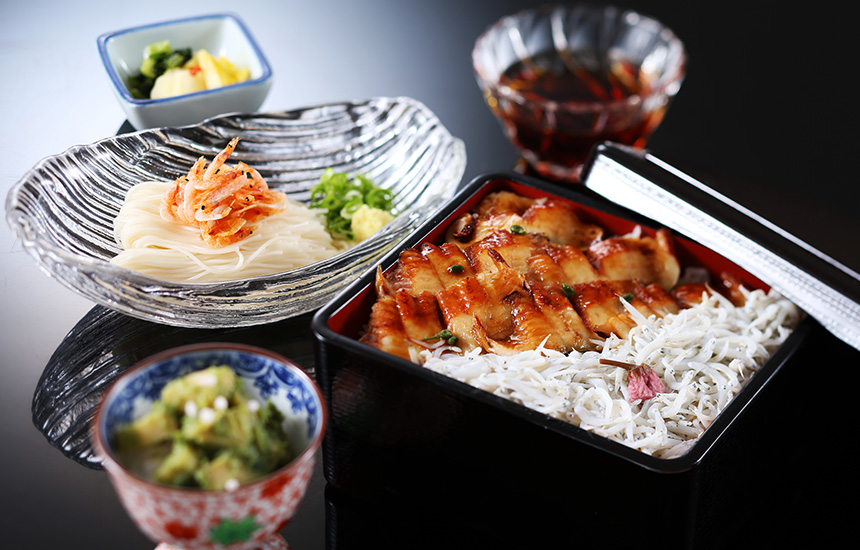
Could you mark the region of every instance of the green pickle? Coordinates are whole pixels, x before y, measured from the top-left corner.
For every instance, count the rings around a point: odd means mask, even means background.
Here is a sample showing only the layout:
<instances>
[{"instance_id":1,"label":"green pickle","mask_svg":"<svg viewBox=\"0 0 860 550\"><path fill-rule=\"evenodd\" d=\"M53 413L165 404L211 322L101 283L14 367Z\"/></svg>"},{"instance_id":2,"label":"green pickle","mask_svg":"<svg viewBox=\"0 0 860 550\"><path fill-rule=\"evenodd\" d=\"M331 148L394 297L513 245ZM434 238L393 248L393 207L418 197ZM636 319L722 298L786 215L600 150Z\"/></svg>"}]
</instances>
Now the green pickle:
<instances>
[{"instance_id":1,"label":"green pickle","mask_svg":"<svg viewBox=\"0 0 860 550\"><path fill-rule=\"evenodd\" d=\"M130 75L127 80L127 87L132 96L137 99L149 99L156 79L169 69L181 67L192 58L193 53L191 48L182 48L175 50L171 47L169 40L164 40L147 45L144 49L142 63L138 73Z\"/></svg>"},{"instance_id":2,"label":"green pickle","mask_svg":"<svg viewBox=\"0 0 860 550\"><path fill-rule=\"evenodd\" d=\"M284 416L270 401L262 404L249 400L233 370L226 366L212 366L171 381L163 388L159 399L148 413L117 430L113 443L120 459L127 467L161 484L216 490L228 489L251 482L288 463L294 457L282 425Z\"/></svg>"}]
</instances>

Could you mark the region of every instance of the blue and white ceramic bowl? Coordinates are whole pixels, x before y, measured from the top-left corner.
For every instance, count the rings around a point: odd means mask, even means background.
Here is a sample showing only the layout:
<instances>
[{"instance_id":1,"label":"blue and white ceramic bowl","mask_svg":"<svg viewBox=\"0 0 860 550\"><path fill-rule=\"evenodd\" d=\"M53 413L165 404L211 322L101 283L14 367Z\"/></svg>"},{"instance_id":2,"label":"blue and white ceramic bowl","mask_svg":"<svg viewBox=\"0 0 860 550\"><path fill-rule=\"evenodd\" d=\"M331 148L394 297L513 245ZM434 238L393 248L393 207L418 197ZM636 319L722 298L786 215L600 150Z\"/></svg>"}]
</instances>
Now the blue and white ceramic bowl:
<instances>
[{"instance_id":1,"label":"blue and white ceramic bowl","mask_svg":"<svg viewBox=\"0 0 860 550\"><path fill-rule=\"evenodd\" d=\"M128 423L149 411L153 403L159 399L162 388L170 381L195 371L216 365L229 365L242 381L247 395L261 402L271 399L276 406L286 417L285 429L290 440L298 450L308 449L325 428L325 410L320 390L308 374L287 359L263 349L232 343L208 343L171 349L146 359L121 376L105 397L98 430L109 437L120 426Z\"/></svg>"},{"instance_id":2,"label":"blue and white ceramic bowl","mask_svg":"<svg viewBox=\"0 0 860 550\"><path fill-rule=\"evenodd\" d=\"M120 376L104 396L93 421L93 444L125 509L141 530L152 539L188 550L279 548L285 547L278 533L292 518L307 489L315 463L314 456L322 441L327 421L327 411L322 393L313 379L299 367L284 357L260 348L235 343L202 343L171 349L145 359ZM215 491L164 486L147 480L126 469L117 461L111 444L112 436L116 429L150 410L165 385L176 378L215 365L229 365L242 381L246 395L262 402L270 399L285 416L284 428L296 457L285 466L255 481L230 491Z\"/></svg>"},{"instance_id":3,"label":"blue and white ceramic bowl","mask_svg":"<svg viewBox=\"0 0 860 550\"><path fill-rule=\"evenodd\" d=\"M168 126L181 126L199 123L213 116L230 113L248 113L257 111L265 100L273 81L273 72L263 52L244 23L233 14L212 14L142 25L103 34L98 39L99 53L115 94L123 107L130 123L138 130ZM205 49L215 57L224 56L238 66L248 67L251 77L247 81L222 87L164 99L134 99L126 85L129 77L139 72L144 49L147 45L168 39L174 48L190 47L193 51Z\"/></svg>"}]
</instances>

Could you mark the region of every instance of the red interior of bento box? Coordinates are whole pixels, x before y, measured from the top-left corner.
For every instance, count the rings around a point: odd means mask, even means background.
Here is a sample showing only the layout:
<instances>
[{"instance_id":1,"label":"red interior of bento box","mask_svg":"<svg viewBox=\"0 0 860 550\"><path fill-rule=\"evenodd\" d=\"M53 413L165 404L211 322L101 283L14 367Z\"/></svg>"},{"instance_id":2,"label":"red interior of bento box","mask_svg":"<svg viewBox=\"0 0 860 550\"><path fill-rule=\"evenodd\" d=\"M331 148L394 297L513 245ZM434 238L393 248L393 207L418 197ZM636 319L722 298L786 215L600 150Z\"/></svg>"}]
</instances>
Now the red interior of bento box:
<instances>
[{"instance_id":1,"label":"red interior of bento box","mask_svg":"<svg viewBox=\"0 0 860 550\"><path fill-rule=\"evenodd\" d=\"M469 211L488 194L497 191L508 190L530 198L541 198L546 197L567 202L573 206L577 214L583 221L601 225L608 235L621 235L629 233L639 225L645 235L654 236L660 226L654 224L650 226L605 212L531 186L503 179L494 179L489 181L450 212L448 216L412 245L417 246L425 241L440 245L449 225L461 215ZM733 276L748 288L768 290L767 285L726 258L699 244L678 235L674 235L675 252L682 267L702 267L709 271L714 282L722 272ZM328 319L328 325L331 330L346 337L358 339L369 318L371 308L376 298L372 280ZM395 264L381 266L384 270L391 270Z\"/></svg>"}]
</instances>

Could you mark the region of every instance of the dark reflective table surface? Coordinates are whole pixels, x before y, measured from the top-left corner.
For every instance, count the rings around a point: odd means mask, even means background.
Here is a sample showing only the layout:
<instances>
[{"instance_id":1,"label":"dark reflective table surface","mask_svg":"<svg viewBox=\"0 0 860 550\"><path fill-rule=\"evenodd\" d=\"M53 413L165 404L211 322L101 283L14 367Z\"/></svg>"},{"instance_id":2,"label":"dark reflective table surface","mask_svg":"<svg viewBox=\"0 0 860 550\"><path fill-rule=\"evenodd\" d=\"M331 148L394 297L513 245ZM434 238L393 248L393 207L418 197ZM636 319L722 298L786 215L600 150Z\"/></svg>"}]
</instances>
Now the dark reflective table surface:
<instances>
[{"instance_id":1,"label":"dark reflective table surface","mask_svg":"<svg viewBox=\"0 0 860 550\"><path fill-rule=\"evenodd\" d=\"M843 366L857 360L857 352L815 324L810 336L756 399L765 401L766 417L754 419L761 432L757 445L749 450L751 478L755 480L755 490L737 497L738 517L745 519L714 535L712 548L721 548L737 539L765 547L794 541L798 537L813 537L818 540L838 539L850 510L839 496L847 494L852 456L836 443L845 429L836 422L822 422L820 414L803 414L805 407L798 404L803 395L814 393L809 366L823 363ZM103 389L117 376L141 358L176 345L215 340L240 342L269 348L294 359L301 366L314 375L314 349L309 315L257 327L211 331L160 326L96 306L77 324L52 355L33 396L33 423L56 450L85 469L100 470L87 436L93 410ZM462 494L422 494L386 497L349 494L325 482L320 459L305 501L294 521L282 532L294 548L523 548L540 541L541 546L570 542L572 534L561 526L541 526L541 518L548 515L538 501L510 510L512 518L499 517L497 506L465 488ZM666 521L647 508L647 495L639 495L633 486L629 495L619 495L619 512L646 523ZM827 415L835 419L850 417L850 400L828 402ZM583 498L583 513L588 516L587 495L571 495L572 499ZM637 546L650 549L656 541L645 538ZM570 518L577 529L588 523L579 518ZM576 472L558 472L562 475L582 475ZM591 540L593 532L578 537Z\"/></svg>"},{"instance_id":2,"label":"dark reflective table surface","mask_svg":"<svg viewBox=\"0 0 860 550\"><path fill-rule=\"evenodd\" d=\"M35 1L2 6L9 26L0 57L11 72L2 96L7 144L2 149L4 194L41 158L129 129L99 64L95 43L98 34L146 22L216 11L234 11L246 21L275 68L275 84L262 110L283 110L325 102L385 95L409 95L427 104L454 135L465 141L469 161L464 179L517 166L518 157L484 103L471 71L470 50L480 31L501 16L539 2L496 0L263 2L152 2L133 4L96 1L77 6ZM663 20L684 40L690 55L689 73L667 117L648 145L652 152L860 272L860 223L855 212L860 199L855 173L858 111L850 102L854 24L836 2L789 6L778 2L720 2L644 1L615 2ZM314 346L309 315L272 324L233 330L194 330L156 325L95 306L41 273L6 226L0 233L0 403L2 452L0 456L0 549L154 548L124 513L104 473L90 459L85 423L103 389L120 371L153 352L193 341L232 340L273 348L314 372ZM738 510L754 510L754 520L728 525L713 537L713 548L793 548L809 542L826 549L853 532L857 483L853 449L853 370L860 362L860 354L817 327L805 346L768 386L768 418L763 418L762 443L748 459L761 481L756 490L737 497ZM503 517L485 514L481 495L468 491L444 496L370 501L327 485L320 463L295 520L283 532L293 549L394 548L524 548L577 545L577 530L600 531L602 526L574 517L570 526L541 523L540 503L526 503ZM618 498L618 513L643 524L641 540L619 540L606 532L606 547L659 547L660 533L682 520L683 502L674 510L653 510L634 488Z\"/></svg>"}]
</instances>

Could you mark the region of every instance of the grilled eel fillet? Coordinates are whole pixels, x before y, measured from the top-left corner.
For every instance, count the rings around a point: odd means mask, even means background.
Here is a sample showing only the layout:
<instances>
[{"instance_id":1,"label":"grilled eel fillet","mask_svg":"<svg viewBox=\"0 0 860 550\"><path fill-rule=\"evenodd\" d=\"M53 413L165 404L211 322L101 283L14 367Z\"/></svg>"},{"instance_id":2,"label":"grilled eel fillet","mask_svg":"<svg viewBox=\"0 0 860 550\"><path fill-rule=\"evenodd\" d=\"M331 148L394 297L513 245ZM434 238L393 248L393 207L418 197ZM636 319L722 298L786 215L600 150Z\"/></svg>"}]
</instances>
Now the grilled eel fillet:
<instances>
[{"instance_id":1,"label":"grilled eel fillet","mask_svg":"<svg viewBox=\"0 0 860 550\"><path fill-rule=\"evenodd\" d=\"M677 283L681 271L668 232L660 230L655 237L629 235L603 238L603 228L582 222L567 203L543 199L532 199L503 191L489 195L449 230L449 242L439 245L425 243L403 252L396 266L386 275L378 267L375 285L378 298L372 308L369 325L361 340L370 345L411 361L444 328L457 337L457 346L466 352L479 348L486 352L509 354L534 349L546 340L545 347L565 352L592 349L612 332L623 338L635 324L621 297L646 317L676 312L703 289L687 290L681 303L669 292Z\"/></svg>"}]
</instances>

